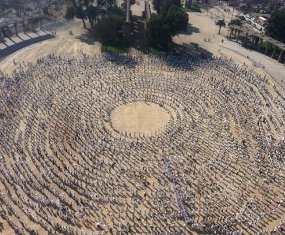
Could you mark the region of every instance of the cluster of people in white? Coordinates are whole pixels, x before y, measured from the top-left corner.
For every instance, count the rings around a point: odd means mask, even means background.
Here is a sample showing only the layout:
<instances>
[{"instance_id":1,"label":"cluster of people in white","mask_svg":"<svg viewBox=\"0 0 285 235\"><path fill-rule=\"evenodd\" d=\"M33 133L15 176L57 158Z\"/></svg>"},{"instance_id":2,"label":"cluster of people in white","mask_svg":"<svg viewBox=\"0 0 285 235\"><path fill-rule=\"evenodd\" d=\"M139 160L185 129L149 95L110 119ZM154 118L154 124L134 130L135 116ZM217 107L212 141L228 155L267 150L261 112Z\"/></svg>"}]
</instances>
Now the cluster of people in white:
<instances>
[{"instance_id":1,"label":"cluster of people in white","mask_svg":"<svg viewBox=\"0 0 285 235\"><path fill-rule=\"evenodd\" d=\"M196 57L186 53L179 54L131 55L103 55L99 57L65 58L51 56L40 59L34 64L21 65L10 78L2 74L0 84L0 221L4 227L12 229L17 234L89 234L93 232L133 234L189 234L193 231L215 234L284 234L285 208L285 144L284 139L285 109L285 95L265 77L256 74L245 66L239 66L226 59ZM118 132L113 126L110 114L116 107L132 102L152 102L166 109L170 117L163 130L148 135Z\"/></svg>"}]
</instances>

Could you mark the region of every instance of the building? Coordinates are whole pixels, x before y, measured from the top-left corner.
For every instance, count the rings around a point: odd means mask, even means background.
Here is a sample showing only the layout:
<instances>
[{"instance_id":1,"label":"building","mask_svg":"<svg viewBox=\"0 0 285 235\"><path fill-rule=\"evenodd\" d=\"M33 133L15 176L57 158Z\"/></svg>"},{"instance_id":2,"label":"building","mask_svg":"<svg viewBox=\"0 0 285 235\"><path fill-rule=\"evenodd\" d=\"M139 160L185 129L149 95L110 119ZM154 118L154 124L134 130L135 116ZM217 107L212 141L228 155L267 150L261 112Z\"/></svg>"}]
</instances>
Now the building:
<instances>
[{"instance_id":1,"label":"building","mask_svg":"<svg viewBox=\"0 0 285 235\"><path fill-rule=\"evenodd\" d=\"M24 10L29 8L32 9L36 8L40 8L47 4L51 4L52 1L50 0L0 0L0 4L16 10Z\"/></svg>"}]
</instances>

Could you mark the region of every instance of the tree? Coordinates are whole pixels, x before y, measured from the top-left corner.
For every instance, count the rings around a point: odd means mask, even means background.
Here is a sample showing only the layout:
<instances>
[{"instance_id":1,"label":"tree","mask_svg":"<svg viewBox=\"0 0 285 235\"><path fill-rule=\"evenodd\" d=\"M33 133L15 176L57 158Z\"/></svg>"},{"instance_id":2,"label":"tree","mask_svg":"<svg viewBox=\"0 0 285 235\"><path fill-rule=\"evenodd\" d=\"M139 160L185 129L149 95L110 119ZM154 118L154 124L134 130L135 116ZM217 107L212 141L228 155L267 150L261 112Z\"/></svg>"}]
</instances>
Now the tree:
<instances>
[{"instance_id":1,"label":"tree","mask_svg":"<svg viewBox=\"0 0 285 235\"><path fill-rule=\"evenodd\" d=\"M117 6L111 6L113 7L109 7L107 10L107 14L109 15L113 15L120 16L124 18L125 16L125 12L122 10L123 9Z\"/></svg>"},{"instance_id":2,"label":"tree","mask_svg":"<svg viewBox=\"0 0 285 235\"><path fill-rule=\"evenodd\" d=\"M86 15L88 19L91 26L92 29L94 25L94 22L96 22L97 18L101 12L101 10L99 8L92 5L91 5L87 7L86 11Z\"/></svg>"},{"instance_id":3,"label":"tree","mask_svg":"<svg viewBox=\"0 0 285 235\"><path fill-rule=\"evenodd\" d=\"M186 6L187 10L193 12L201 12L200 6L196 3L192 3L192 1L188 1L187 5Z\"/></svg>"},{"instance_id":4,"label":"tree","mask_svg":"<svg viewBox=\"0 0 285 235\"><path fill-rule=\"evenodd\" d=\"M71 5L67 7L67 12L66 10L65 18L68 20L73 20L75 17L82 20L84 28L86 28L86 24L85 20L87 16L86 17L86 12L85 10L87 6L88 5L83 5L88 3L81 0L69 0L71 4Z\"/></svg>"},{"instance_id":5,"label":"tree","mask_svg":"<svg viewBox=\"0 0 285 235\"><path fill-rule=\"evenodd\" d=\"M82 20L84 28L88 28L86 26L85 18L86 20L86 12L85 12L83 4L79 4L79 5L75 7L76 11L76 18L78 18Z\"/></svg>"},{"instance_id":6,"label":"tree","mask_svg":"<svg viewBox=\"0 0 285 235\"><path fill-rule=\"evenodd\" d=\"M104 44L113 44L117 43L117 41L121 40L122 36L122 32L121 32L124 20L124 18L120 16L116 15L109 14L100 18L96 24L94 28L94 30L95 34L100 41Z\"/></svg>"},{"instance_id":7,"label":"tree","mask_svg":"<svg viewBox=\"0 0 285 235\"><path fill-rule=\"evenodd\" d=\"M162 1L163 0L153 0L153 4L154 8L157 12L159 14L160 13L160 9Z\"/></svg>"},{"instance_id":8,"label":"tree","mask_svg":"<svg viewBox=\"0 0 285 235\"><path fill-rule=\"evenodd\" d=\"M280 0L271 0L269 3L269 4L268 8L269 12L273 12L277 10L281 7L282 7L282 4Z\"/></svg>"},{"instance_id":9,"label":"tree","mask_svg":"<svg viewBox=\"0 0 285 235\"><path fill-rule=\"evenodd\" d=\"M181 4L180 0L162 0L161 9L160 7L161 11L162 14L167 13L167 12L172 5L173 7L173 5L178 7L181 8Z\"/></svg>"},{"instance_id":10,"label":"tree","mask_svg":"<svg viewBox=\"0 0 285 235\"><path fill-rule=\"evenodd\" d=\"M188 16L186 12L182 9L176 6L177 5L173 5L168 8L168 10L162 14L152 15L148 23L146 33L150 46L159 50L169 50L171 45L172 39L177 34L181 31L186 29L188 24Z\"/></svg>"},{"instance_id":11,"label":"tree","mask_svg":"<svg viewBox=\"0 0 285 235\"><path fill-rule=\"evenodd\" d=\"M75 18L76 14L76 8L75 10L74 6L68 6L67 9L65 16L66 19L69 20L73 20Z\"/></svg>"},{"instance_id":12,"label":"tree","mask_svg":"<svg viewBox=\"0 0 285 235\"><path fill-rule=\"evenodd\" d=\"M227 24L229 25L233 25L242 26L243 24L241 20L239 19L233 19Z\"/></svg>"},{"instance_id":13,"label":"tree","mask_svg":"<svg viewBox=\"0 0 285 235\"><path fill-rule=\"evenodd\" d=\"M98 17L105 14L106 10L111 7L114 7L116 1L112 0L97 0L95 5L95 0L69 0L70 4L70 5L67 9L66 13L65 18L69 20L74 19L75 17L82 20L84 27L85 29L86 27L86 23L85 21L87 18L92 28L97 20Z\"/></svg>"},{"instance_id":14,"label":"tree","mask_svg":"<svg viewBox=\"0 0 285 235\"><path fill-rule=\"evenodd\" d=\"M115 5L115 0L97 0L97 6L100 8L107 8L105 9L112 7L116 6Z\"/></svg>"},{"instance_id":15,"label":"tree","mask_svg":"<svg viewBox=\"0 0 285 235\"><path fill-rule=\"evenodd\" d=\"M180 0L153 0L153 4L154 8L157 12L159 14L165 12L167 12L170 7L170 6L175 5L179 7L181 7L181 5Z\"/></svg>"},{"instance_id":16,"label":"tree","mask_svg":"<svg viewBox=\"0 0 285 235\"><path fill-rule=\"evenodd\" d=\"M103 43L101 44L108 45L116 45L123 44L123 38L122 29L125 17L124 12L122 9L116 6L113 6L108 8L106 12L100 17L94 26L91 32Z\"/></svg>"},{"instance_id":17,"label":"tree","mask_svg":"<svg viewBox=\"0 0 285 235\"><path fill-rule=\"evenodd\" d=\"M167 25L165 23L161 15L152 15L147 25L146 35L148 39L150 46L159 50L168 50L170 45L171 39L171 34L169 33L169 29Z\"/></svg>"},{"instance_id":18,"label":"tree","mask_svg":"<svg viewBox=\"0 0 285 235\"><path fill-rule=\"evenodd\" d=\"M172 5L169 9L164 17L164 20L167 25L168 25L169 31L172 37L176 35L179 32L187 29L188 21L189 20L188 17L187 13L180 8L175 5Z\"/></svg>"},{"instance_id":19,"label":"tree","mask_svg":"<svg viewBox=\"0 0 285 235\"><path fill-rule=\"evenodd\" d=\"M216 21L215 25L216 24L218 27L219 25L219 33L220 35L221 27L225 27L226 25L224 19Z\"/></svg>"},{"instance_id":20,"label":"tree","mask_svg":"<svg viewBox=\"0 0 285 235\"><path fill-rule=\"evenodd\" d=\"M44 8L43 6L43 13L46 15L50 15L49 9L46 5Z\"/></svg>"},{"instance_id":21,"label":"tree","mask_svg":"<svg viewBox=\"0 0 285 235\"><path fill-rule=\"evenodd\" d=\"M280 41L285 42L285 9L281 9L283 10L278 10L272 13L272 14L267 23L266 30L266 34L271 37L275 38L275 39Z\"/></svg>"}]
</instances>

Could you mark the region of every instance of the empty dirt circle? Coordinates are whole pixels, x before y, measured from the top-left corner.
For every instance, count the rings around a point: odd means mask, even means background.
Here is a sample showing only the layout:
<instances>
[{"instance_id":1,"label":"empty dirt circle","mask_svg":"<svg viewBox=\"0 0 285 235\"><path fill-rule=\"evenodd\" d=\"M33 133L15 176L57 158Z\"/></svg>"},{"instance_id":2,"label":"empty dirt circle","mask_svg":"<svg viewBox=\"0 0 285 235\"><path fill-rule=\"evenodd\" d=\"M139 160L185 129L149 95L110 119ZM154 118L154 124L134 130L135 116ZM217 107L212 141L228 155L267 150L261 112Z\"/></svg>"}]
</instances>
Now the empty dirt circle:
<instances>
[{"instance_id":1,"label":"empty dirt circle","mask_svg":"<svg viewBox=\"0 0 285 235\"><path fill-rule=\"evenodd\" d=\"M149 136L158 134L162 132L170 119L170 115L167 110L163 107L157 104L149 102L134 102L132 103L128 103L120 106L111 111L111 119L112 125L114 129L121 133L129 133L133 135L144 135Z\"/></svg>"}]
</instances>

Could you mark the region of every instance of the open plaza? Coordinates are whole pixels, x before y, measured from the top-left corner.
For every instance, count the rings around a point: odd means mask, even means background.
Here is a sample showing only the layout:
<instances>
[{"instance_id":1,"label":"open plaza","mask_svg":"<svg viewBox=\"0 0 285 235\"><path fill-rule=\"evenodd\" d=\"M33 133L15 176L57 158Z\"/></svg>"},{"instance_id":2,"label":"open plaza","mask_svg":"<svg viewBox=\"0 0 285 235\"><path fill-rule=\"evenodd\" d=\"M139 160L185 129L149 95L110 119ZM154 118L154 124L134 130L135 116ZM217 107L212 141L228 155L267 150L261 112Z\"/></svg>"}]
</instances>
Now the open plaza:
<instances>
[{"instance_id":1,"label":"open plaza","mask_svg":"<svg viewBox=\"0 0 285 235\"><path fill-rule=\"evenodd\" d=\"M208 12L198 13L188 13L191 24L189 33L181 33L173 39L180 45L174 53L157 52L145 54L134 49L124 54L102 53L98 42L86 42L81 22L77 20L51 30L53 37L38 43L34 43L3 58L0 63L0 232L4 234L218 234L236 235L247 234L285 234L285 116L284 65L269 57L243 48L236 52L237 44L228 40L221 41L227 33L225 28L219 36L216 28L208 30L217 9ZM259 59L265 66L258 66L254 61ZM141 1L132 7L140 8Z\"/></svg>"}]
</instances>

